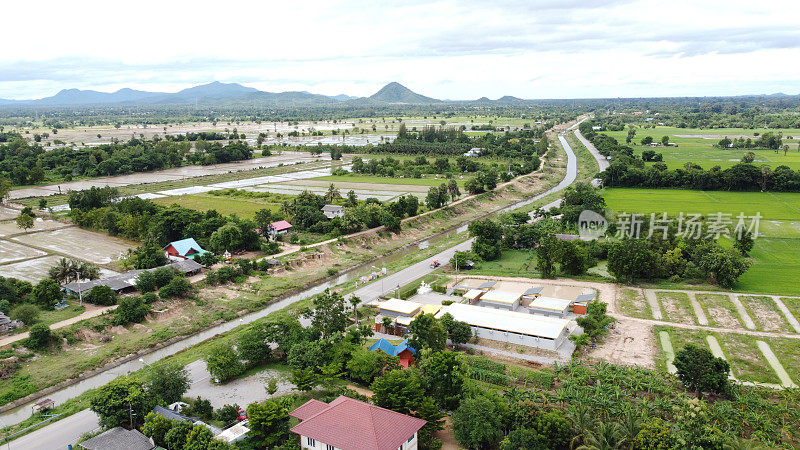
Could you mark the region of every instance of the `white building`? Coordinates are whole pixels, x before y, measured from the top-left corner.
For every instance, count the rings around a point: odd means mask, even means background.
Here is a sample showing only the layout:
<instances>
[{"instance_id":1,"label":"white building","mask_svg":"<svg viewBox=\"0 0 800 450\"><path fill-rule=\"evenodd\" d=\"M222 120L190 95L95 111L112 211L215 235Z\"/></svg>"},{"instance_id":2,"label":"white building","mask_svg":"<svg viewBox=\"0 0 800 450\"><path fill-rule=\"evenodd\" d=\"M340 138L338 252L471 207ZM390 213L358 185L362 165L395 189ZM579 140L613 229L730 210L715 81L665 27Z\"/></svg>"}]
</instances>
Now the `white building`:
<instances>
[{"instance_id":1,"label":"white building","mask_svg":"<svg viewBox=\"0 0 800 450\"><path fill-rule=\"evenodd\" d=\"M328 219L332 219L338 217L342 217L344 214L344 206L325 204L321 210Z\"/></svg>"},{"instance_id":2,"label":"white building","mask_svg":"<svg viewBox=\"0 0 800 450\"><path fill-rule=\"evenodd\" d=\"M531 313L540 314L548 316L563 317L569 312L569 307L573 301L568 300L542 296L535 298L529 305L528 308Z\"/></svg>"},{"instance_id":3,"label":"white building","mask_svg":"<svg viewBox=\"0 0 800 450\"><path fill-rule=\"evenodd\" d=\"M501 309L495 309L457 303L443 307L435 316L439 318L446 313L451 314L455 320L466 322L472 328L473 334L480 338L493 340L549 350L557 350L569 335L569 320L532 314L509 311Z\"/></svg>"},{"instance_id":4,"label":"white building","mask_svg":"<svg viewBox=\"0 0 800 450\"><path fill-rule=\"evenodd\" d=\"M519 305L521 297L521 294L512 292L497 290L490 290L482 295L480 298L480 306L491 308L500 308L514 311Z\"/></svg>"}]
</instances>

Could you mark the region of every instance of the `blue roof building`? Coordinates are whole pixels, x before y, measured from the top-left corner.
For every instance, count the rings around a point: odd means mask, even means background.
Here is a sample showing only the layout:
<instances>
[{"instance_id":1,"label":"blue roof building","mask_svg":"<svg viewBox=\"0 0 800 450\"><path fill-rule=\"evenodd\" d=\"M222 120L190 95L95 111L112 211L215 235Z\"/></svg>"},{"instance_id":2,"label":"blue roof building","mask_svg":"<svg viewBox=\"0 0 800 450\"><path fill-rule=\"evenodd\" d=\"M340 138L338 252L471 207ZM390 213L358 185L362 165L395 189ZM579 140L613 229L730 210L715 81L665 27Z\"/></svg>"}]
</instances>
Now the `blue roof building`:
<instances>
[{"instance_id":1,"label":"blue roof building","mask_svg":"<svg viewBox=\"0 0 800 450\"><path fill-rule=\"evenodd\" d=\"M185 259L194 259L195 256L204 254L209 252L205 250L192 238L188 238L172 242L163 248L170 257L177 257Z\"/></svg>"}]
</instances>

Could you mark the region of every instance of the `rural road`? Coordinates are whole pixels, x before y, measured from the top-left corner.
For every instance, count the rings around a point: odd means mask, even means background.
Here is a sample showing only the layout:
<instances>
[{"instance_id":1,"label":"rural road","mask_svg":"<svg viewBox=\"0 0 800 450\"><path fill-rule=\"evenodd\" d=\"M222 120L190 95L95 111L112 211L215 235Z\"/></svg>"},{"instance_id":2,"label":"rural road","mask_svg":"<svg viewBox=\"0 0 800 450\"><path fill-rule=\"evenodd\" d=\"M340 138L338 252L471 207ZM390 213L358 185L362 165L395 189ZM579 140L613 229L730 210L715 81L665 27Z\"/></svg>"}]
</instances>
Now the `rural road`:
<instances>
[{"instance_id":1,"label":"rural road","mask_svg":"<svg viewBox=\"0 0 800 450\"><path fill-rule=\"evenodd\" d=\"M279 301L258 312L246 315L237 320L230 321L175 343L144 356L145 363L152 363L221 333L229 331L237 326L251 322L272 312L286 307L295 302L321 292L332 285L327 283L311 288L297 295ZM367 302L401 285L409 283L433 271L430 267L430 262L434 259L438 259L444 263L450 259L455 251L471 248L471 241L467 240L425 260L361 288L354 293ZM85 379L76 384L49 394L48 397L60 403L77 396L90 389L101 386L120 375L141 369L145 364L134 359L118 366ZM566 174L563 180L556 186L527 200L515 204L501 211L509 211L524 206L553 193L561 191L573 183L577 177L577 161L575 153L563 136L566 131L559 134L559 139L568 157ZM2 414L2 420L9 424L17 424L29 415L30 403ZM42 429L52 430L55 423ZM575 128L576 124L566 130Z\"/></svg>"},{"instance_id":2,"label":"rural road","mask_svg":"<svg viewBox=\"0 0 800 450\"><path fill-rule=\"evenodd\" d=\"M590 142L580 133L579 129L575 128L575 134L578 139L589 151L597 161L601 172L607 169L610 164L605 156L602 155L591 142Z\"/></svg>"},{"instance_id":3,"label":"rural road","mask_svg":"<svg viewBox=\"0 0 800 450\"><path fill-rule=\"evenodd\" d=\"M91 432L99 428L99 420L96 414L90 410L86 409L44 427L40 429L18 438L10 442L6 448L13 450L66 449L69 444L75 444L83 434Z\"/></svg>"}]
</instances>

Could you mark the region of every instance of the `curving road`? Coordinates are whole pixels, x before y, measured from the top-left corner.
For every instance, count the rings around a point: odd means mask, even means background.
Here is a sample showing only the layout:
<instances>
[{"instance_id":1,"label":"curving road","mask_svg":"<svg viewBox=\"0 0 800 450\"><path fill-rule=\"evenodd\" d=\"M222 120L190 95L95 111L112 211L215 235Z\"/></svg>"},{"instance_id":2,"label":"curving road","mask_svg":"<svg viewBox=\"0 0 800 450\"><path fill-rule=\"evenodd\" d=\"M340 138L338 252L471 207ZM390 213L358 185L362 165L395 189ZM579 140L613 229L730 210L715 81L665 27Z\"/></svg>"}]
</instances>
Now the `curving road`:
<instances>
[{"instance_id":1,"label":"curving road","mask_svg":"<svg viewBox=\"0 0 800 450\"><path fill-rule=\"evenodd\" d=\"M412 282L432 272L430 264L433 260L448 261L456 251L469 250L473 239L469 239L411 266L366 285L352 293L367 303L397 288ZM281 309L297 301L320 292L326 288L348 280L343 276L335 283L316 286L304 292L273 304L263 310L213 328L144 356L145 363L152 363L211 337L262 317L275 310ZM91 419L94 414L87 410L80 413L81 421L70 428L70 433L63 432L57 425L67 419L56 422L17 440L11 442L11 448L28 449L30 444L46 437L50 441L63 447L75 441L73 435L80 430L81 434L97 427ZM79 395L89 389L102 385L116 377L142 368L145 364L134 359L117 367L88 378L77 384L48 395L48 397L61 402ZM567 168L565 176L558 185L544 192L505 208L499 212L505 212L514 210L532 203L546 196L560 191L574 183L577 178L577 159L573 150L565 138L565 133L577 127L581 123L578 122L557 135L567 155ZM26 405L1 415L3 419L8 425L18 423L26 418L30 407Z\"/></svg>"}]
</instances>

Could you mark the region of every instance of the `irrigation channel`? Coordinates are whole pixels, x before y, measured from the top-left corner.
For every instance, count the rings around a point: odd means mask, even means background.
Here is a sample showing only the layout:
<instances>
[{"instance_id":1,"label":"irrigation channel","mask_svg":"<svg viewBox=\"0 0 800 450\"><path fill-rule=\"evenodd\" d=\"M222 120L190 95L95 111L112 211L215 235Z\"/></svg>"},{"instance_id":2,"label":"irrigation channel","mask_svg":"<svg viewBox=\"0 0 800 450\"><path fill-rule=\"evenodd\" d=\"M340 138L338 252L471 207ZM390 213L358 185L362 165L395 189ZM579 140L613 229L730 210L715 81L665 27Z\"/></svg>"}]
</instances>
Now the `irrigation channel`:
<instances>
[{"instance_id":1,"label":"irrigation channel","mask_svg":"<svg viewBox=\"0 0 800 450\"><path fill-rule=\"evenodd\" d=\"M466 231L468 224L461 224L445 231L432 238L426 239L408 246L401 250L378 258L344 272L335 279L316 284L298 293L279 300L261 310L213 327L155 350L139 358L135 357L114 367L88 377L76 383L53 392L45 393L47 397L59 404L78 396L89 390L98 388L118 377L141 369L146 365L151 364L244 324L250 323L271 313L282 309L294 303L361 276L372 271L372 266L382 266L434 244L442 239L446 239ZM465 240L427 259L364 286L356 292L364 301L368 301L393 290L399 285L407 284L433 271L430 267L429 261L436 259L443 261L449 260L455 251L469 248L472 240ZM574 152L564 137L563 131L558 137L568 156L567 169L564 179L556 186L546 191L502 209L499 212L511 211L528 205L546 196L564 189L575 181L577 174L577 160ZM0 419L6 426L14 425L30 417L34 400L3 413ZM499 211L492 211L481 218L497 213Z\"/></svg>"}]
</instances>

